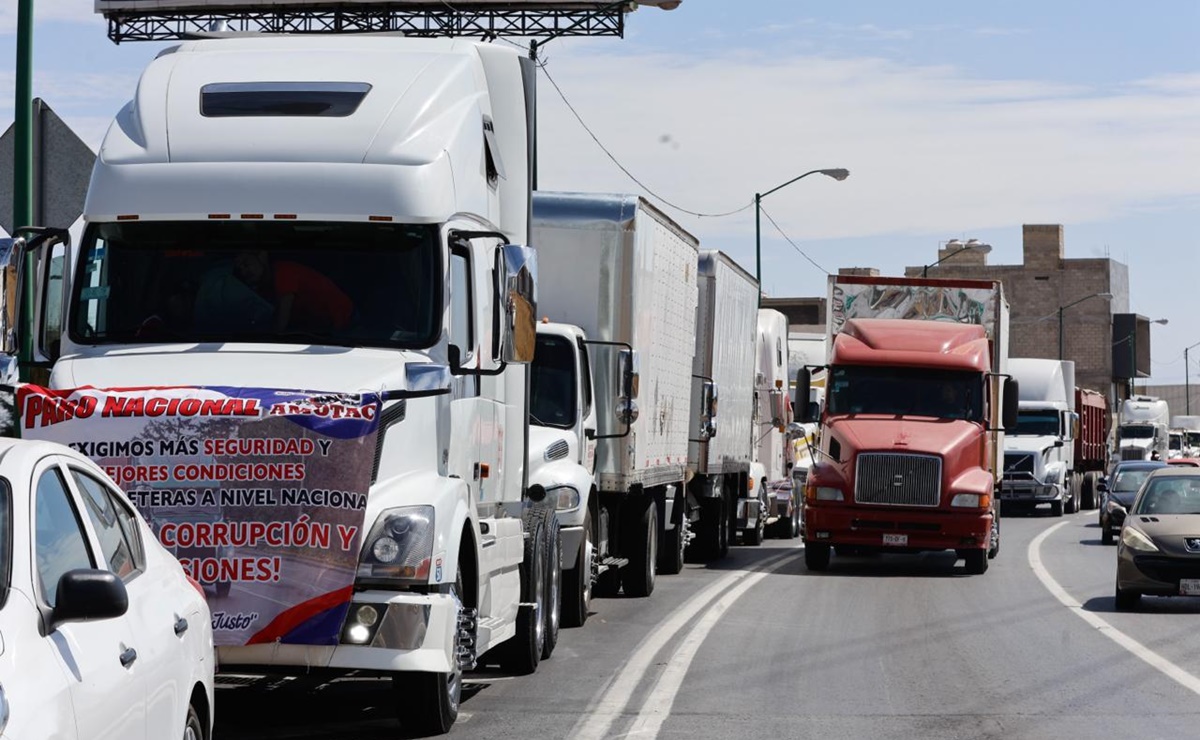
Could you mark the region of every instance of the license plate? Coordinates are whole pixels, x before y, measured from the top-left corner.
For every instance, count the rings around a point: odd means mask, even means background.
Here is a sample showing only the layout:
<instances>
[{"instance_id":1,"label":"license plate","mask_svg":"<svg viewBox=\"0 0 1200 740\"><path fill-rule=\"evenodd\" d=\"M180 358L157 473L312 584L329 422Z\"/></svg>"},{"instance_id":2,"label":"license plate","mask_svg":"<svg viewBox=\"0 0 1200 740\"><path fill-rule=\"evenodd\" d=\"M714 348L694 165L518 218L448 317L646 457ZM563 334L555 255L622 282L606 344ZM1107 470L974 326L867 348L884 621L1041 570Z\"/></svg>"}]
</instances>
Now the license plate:
<instances>
[{"instance_id":1,"label":"license plate","mask_svg":"<svg viewBox=\"0 0 1200 740\"><path fill-rule=\"evenodd\" d=\"M906 534L883 534L883 545L902 546L906 546L908 539Z\"/></svg>"},{"instance_id":2,"label":"license plate","mask_svg":"<svg viewBox=\"0 0 1200 740\"><path fill-rule=\"evenodd\" d=\"M1200 596L1200 579L1181 579L1180 584L1180 594L1187 596Z\"/></svg>"}]
</instances>

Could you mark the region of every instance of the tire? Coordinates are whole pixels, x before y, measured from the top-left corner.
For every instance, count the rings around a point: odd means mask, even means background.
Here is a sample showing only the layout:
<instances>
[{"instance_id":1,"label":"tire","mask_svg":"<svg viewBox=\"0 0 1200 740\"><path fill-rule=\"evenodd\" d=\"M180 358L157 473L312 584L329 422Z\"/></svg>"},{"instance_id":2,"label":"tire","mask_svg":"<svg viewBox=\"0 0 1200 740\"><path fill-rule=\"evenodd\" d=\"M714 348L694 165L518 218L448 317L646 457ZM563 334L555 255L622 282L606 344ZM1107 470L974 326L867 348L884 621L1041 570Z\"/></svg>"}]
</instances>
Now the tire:
<instances>
[{"instance_id":1,"label":"tire","mask_svg":"<svg viewBox=\"0 0 1200 740\"><path fill-rule=\"evenodd\" d=\"M623 535L624 543L623 554L628 557L629 563L622 573L622 583L625 595L629 597L645 597L650 595L654 590L657 567L657 506L652 497L646 497L639 506L628 508Z\"/></svg>"},{"instance_id":2,"label":"tire","mask_svg":"<svg viewBox=\"0 0 1200 740\"><path fill-rule=\"evenodd\" d=\"M682 572L684 563L688 522L685 509L686 502L683 496L677 496L675 500L674 529L662 531L662 544L658 556L658 573L666 575L673 575Z\"/></svg>"},{"instance_id":3,"label":"tire","mask_svg":"<svg viewBox=\"0 0 1200 740\"><path fill-rule=\"evenodd\" d=\"M989 562L986 549L972 549L961 552L961 554L964 560L966 572L972 575L979 575L984 574L988 570Z\"/></svg>"},{"instance_id":4,"label":"tire","mask_svg":"<svg viewBox=\"0 0 1200 740\"><path fill-rule=\"evenodd\" d=\"M1064 481L1064 494L1069 492L1070 496L1070 500L1064 500L1063 506L1065 514L1073 514L1077 512L1079 508L1079 488L1077 484L1075 476L1071 476L1070 478Z\"/></svg>"},{"instance_id":5,"label":"tire","mask_svg":"<svg viewBox=\"0 0 1200 740\"><path fill-rule=\"evenodd\" d=\"M1141 594L1135 591L1125 590L1121 589L1118 585L1115 589L1114 601L1117 611L1127 611L1135 609L1140 602Z\"/></svg>"},{"instance_id":6,"label":"tire","mask_svg":"<svg viewBox=\"0 0 1200 740\"><path fill-rule=\"evenodd\" d=\"M791 516L787 519L781 519L779 523L780 532L783 539L795 539L799 533L799 508L793 500L791 503Z\"/></svg>"},{"instance_id":7,"label":"tire","mask_svg":"<svg viewBox=\"0 0 1200 740\"><path fill-rule=\"evenodd\" d=\"M989 547L987 551L987 559L994 559L998 554L1000 550L1001 540L1001 531L1000 516L998 511L993 512L993 521L989 539Z\"/></svg>"},{"instance_id":8,"label":"tire","mask_svg":"<svg viewBox=\"0 0 1200 740\"><path fill-rule=\"evenodd\" d=\"M697 528L696 536L687 550L688 558L698 562L712 561L720 557L723 527L721 513L723 498L701 498L700 503L700 517Z\"/></svg>"},{"instance_id":9,"label":"tire","mask_svg":"<svg viewBox=\"0 0 1200 740\"><path fill-rule=\"evenodd\" d=\"M584 534L576 560L576 567L563 573L563 583L561 605L561 624L566 627L579 627L584 625L588 616L593 593L592 576L595 553L594 543L596 539L593 530L594 524L590 512L585 517Z\"/></svg>"},{"instance_id":10,"label":"tire","mask_svg":"<svg viewBox=\"0 0 1200 740\"><path fill-rule=\"evenodd\" d=\"M523 560L520 566L521 602L534 604L534 607L519 607L516 623L516 635L505 644L500 654L500 664L504 671L519 675L528 675L536 670L544 648L545 638L545 620L543 615L545 594L545 569L547 558L546 518L540 505L527 510L524 516L526 534Z\"/></svg>"},{"instance_id":11,"label":"tire","mask_svg":"<svg viewBox=\"0 0 1200 740\"><path fill-rule=\"evenodd\" d=\"M717 558L723 559L728 556L732 540L734 535L733 530L734 522L731 516L729 498L724 495L720 498L720 511L718 527L719 545Z\"/></svg>"},{"instance_id":12,"label":"tire","mask_svg":"<svg viewBox=\"0 0 1200 740\"><path fill-rule=\"evenodd\" d=\"M743 543L750 546L761 546L765 538L765 520L767 508L760 497L755 501L759 509L755 528L743 530ZM761 486L760 491L765 491L766 485L765 480L759 482Z\"/></svg>"},{"instance_id":13,"label":"tire","mask_svg":"<svg viewBox=\"0 0 1200 740\"><path fill-rule=\"evenodd\" d=\"M1101 537L1101 541L1103 545L1110 546L1114 544L1114 534L1111 527L1106 522L1101 525L1102 530Z\"/></svg>"},{"instance_id":14,"label":"tire","mask_svg":"<svg viewBox=\"0 0 1200 740\"><path fill-rule=\"evenodd\" d=\"M1097 493L1095 485L1096 481L1094 472L1089 472L1083 475L1081 490L1081 507L1090 510L1098 509Z\"/></svg>"},{"instance_id":15,"label":"tire","mask_svg":"<svg viewBox=\"0 0 1200 740\"><path fill-rule=\"evenodd\" d=\"M193 704L189 704L182 736L184 740L205 740L206 734L198 713Z\"/></svg>"},{"instance_id":16,"label":"tire","mask_svg":"<svg viewBox=\"0 0 1200 740\"><path fill-rule=\"evenodd\" d=\"M1061 499L1056 501L1051 502L1051 515L1055 517L1062 517L1064 514L1064 504Z\"/></svg>"},{"instance_id":17,"label":"tire","mask_svg":"<svg viewBox=\"0 0 1200 740\"><path fill-rule=\"evenodd\" d=\"M557 644L561 619L562 577L561 533L557 513L547 509L545 529L547 536L547 560L543 616L544 620L544 638L541 659L546 660L550 658Z\"/></svg>"},{"instance_id":18,"label":"tire","mask_svg":"<svg viewBox=\"0 0 1200 740\"><path fill-rule=\"evenodd\" d=\"M829 566L831 557L831 549L830 545L821 543L806 543L805 548L805 565L808 570L816 572L822 572L827 570Z\"/></svg>"},{"instance_id":19,"label":"tire","mask_svg":"<svg viewBox=\"0 0 1200 740\"><path fill-rule=\"evenodd\" d=\"M403 728L423 736L444 734L450 731L458 716L462 687L462 670L456 666L452 673L411 672L392 674L392 688L398 716ZM462 569L460 565L452 593L456 598L463 592Z\"/></svg>"}]
</instances>

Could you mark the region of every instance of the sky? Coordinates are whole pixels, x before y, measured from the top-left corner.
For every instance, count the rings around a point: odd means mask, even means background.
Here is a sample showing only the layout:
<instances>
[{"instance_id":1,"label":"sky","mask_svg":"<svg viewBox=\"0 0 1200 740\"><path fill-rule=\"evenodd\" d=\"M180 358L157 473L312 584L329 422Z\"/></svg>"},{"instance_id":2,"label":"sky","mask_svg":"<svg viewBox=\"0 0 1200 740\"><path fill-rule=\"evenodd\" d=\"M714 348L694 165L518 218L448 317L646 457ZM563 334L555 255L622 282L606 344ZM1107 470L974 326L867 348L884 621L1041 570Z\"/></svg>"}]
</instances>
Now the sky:
<instances>
[{"instance_id":1,"label":"sky","mask_svg":"<svg viewBox=\"0 0 1200 740\"><path fill-rule=\"evenodd\" d=\"M946 240L976 238L992 246L989 264L1020 264L1022 224L1063 224L1067 258L1108 256L1129 265L1131 311L1169 323L1152 326L1152 383L1183 382L1183 349L1200 341L1200 1L1146 0L1136 4L1072 0L971 3L942 1L685 0L673 11L643 6L627 16L625 38L557 39L542 47L538 94L539 189L642 193L700 239L702 247L722 249L754 273L756 236L753 197L812 169L847 168L852 174L845 182L812 175L764 197L761 235L763 288L770 296L823 296L827 273L848 266L874 266L886 274L902 274L905 266L932 263ZM35 0L34 95L41 97L95 150L110 119L131 95L142 67L167 43L112 43L90 0ZM15 60L16 1L0 7L0 59ZM0 65L0 121L12 121L14 63ZM1200 345L1190 352L1190 379L1200 379Z\"/></svg>"}]
</instances>

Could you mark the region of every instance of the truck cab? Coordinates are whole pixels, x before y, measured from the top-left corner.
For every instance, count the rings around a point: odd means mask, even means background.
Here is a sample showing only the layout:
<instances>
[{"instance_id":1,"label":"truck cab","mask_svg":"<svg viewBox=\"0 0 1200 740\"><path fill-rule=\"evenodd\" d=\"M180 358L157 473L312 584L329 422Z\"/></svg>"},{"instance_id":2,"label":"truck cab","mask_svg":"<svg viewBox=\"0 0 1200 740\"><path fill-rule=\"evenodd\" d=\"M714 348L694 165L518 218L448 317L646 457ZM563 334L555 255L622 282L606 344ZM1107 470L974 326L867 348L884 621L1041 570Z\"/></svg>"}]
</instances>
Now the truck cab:
<instances>
[{"instance_id":1,"label":"truck cab","mask_svg":"<svg viewBox=\"0 0 1200 740\"><path fill-rule=\"evenodd\" d=\"M1073 409L1075 398L1074 362L1031 358L1010 358L1009 370L1019 382L1020 396L1016 429L1006 431L1004 442L1004 467L1001 499L1006 502L1030 504L1049 503L1053 514L1074 513L1080 506L1081 477L1074 474L1075 431L1079 424L1079 417Z\"/></svg>"}]
</instances>

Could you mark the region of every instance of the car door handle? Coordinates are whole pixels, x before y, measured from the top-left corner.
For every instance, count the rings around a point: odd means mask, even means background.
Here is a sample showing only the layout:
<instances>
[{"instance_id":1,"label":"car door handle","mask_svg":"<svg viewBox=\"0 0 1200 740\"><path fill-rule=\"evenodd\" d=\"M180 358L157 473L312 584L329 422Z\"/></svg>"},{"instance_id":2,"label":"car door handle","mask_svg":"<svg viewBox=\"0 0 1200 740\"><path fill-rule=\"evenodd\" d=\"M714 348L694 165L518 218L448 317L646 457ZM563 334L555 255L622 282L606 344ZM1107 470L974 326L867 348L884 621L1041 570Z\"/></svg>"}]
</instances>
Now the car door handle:
<instances>
[{"instance_id":1,"label":"car door handle","mask_svg":"<svg viewBox=\"0 0 1200 740\"><path fill-rule=\"evenodd\" d=\"M137 651L133 648L127 648L120 654L120 662L123 667L127 668L135 662L137 658Z\"/></svg>"},{"instance_id":2,"label":"car door handle","mask_svg":"<svg viewBox=\"0 0 1200 740\"><path fill-rule=\"evenodd\" d=\"M183 636L187 631L189 627L188 619L182 617L178 617L174 625L174 632L177 637Z\"/></svg>"}]
</instances>

